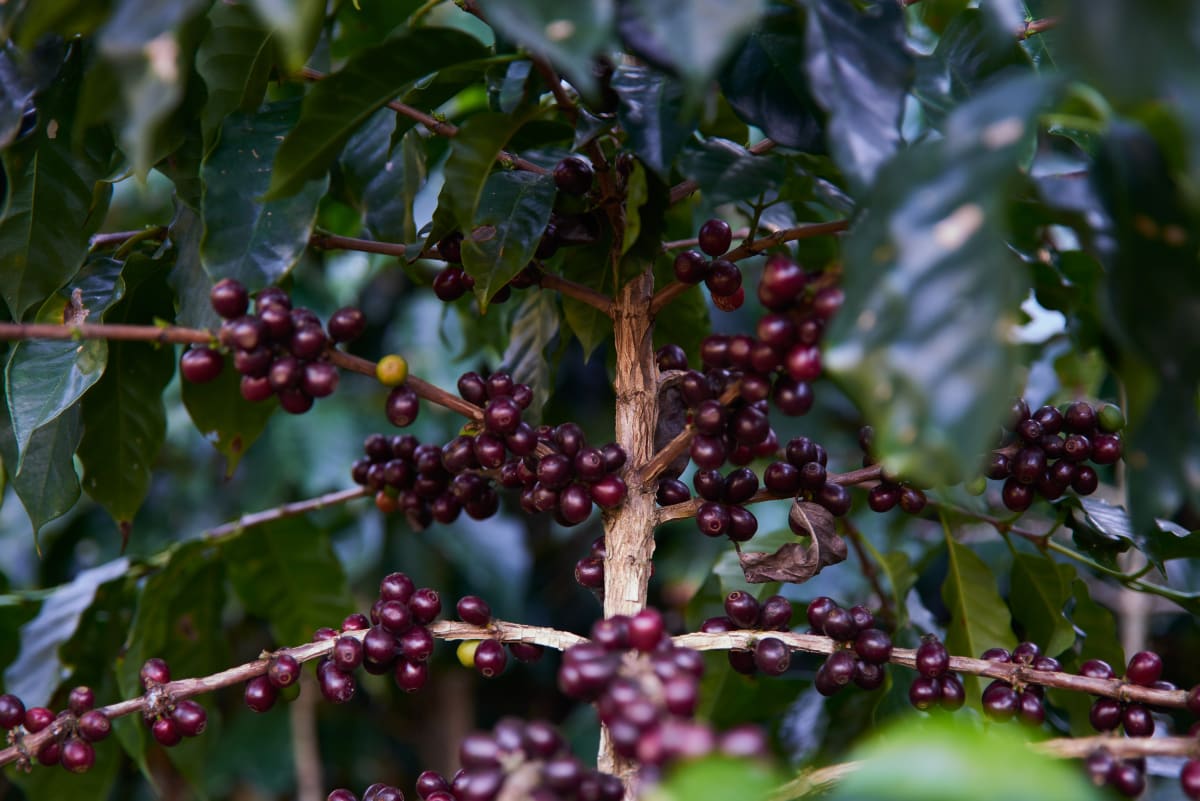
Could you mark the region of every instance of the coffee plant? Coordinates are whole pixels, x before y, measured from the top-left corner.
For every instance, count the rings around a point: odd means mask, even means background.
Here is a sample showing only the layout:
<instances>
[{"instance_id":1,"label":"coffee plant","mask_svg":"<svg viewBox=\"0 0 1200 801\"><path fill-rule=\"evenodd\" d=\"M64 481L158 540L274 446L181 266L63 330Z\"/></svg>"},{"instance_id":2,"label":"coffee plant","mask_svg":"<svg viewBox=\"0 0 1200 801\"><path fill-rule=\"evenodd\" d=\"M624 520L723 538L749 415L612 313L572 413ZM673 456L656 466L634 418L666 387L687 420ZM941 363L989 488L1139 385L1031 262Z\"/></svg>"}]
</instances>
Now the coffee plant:
<instances>
[{"instance_id":1,"label":"coffee plant","mask_svg":"<svg viewBox=\"0 0 1200 801\"><path fill-rule=\"evenodd\" d=\"M1061 0L582 0L558 3L529 0L16 0L0 4L0 298L4 360L0 529L0 797L37 799L184 798L358 801L600 801L728 799L1200 798L1200 561L1200 200L1200 8L1195 3Z\"/></svg>"}]
</instances>

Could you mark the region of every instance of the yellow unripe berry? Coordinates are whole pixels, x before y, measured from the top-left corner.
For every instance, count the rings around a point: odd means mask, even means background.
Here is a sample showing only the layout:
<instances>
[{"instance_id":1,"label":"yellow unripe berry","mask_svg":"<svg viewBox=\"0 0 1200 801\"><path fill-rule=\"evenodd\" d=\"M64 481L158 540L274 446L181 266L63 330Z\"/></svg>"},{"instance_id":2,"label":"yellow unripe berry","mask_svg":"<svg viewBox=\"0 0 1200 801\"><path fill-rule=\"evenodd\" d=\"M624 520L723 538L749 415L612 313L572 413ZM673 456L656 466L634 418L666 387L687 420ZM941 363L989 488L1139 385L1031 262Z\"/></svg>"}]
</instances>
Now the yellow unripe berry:
<instances>
[{"instance_id":1,"label":"yellow unripe berry","mask_svg":"<svg viewBox=\"0 0 1200 801\"><path fill-rule=\"evenodd\" d=\"M465 640L460 643L456 650L456 655L460 663L465 667L470 668L474 667L474 661L475 653L481 641L479 640Z\"/></svg>"},{"instance_id":2,"label":"yellow unripe berry","mask_svg":"<svg viewBox=\"0 0 1200 801\"><path fill-rule=\"evenodd\" d=\"M403 384L408 375L408 363L401 355L391 354L380 359L376 366L376 375L379 381L387 386L393 387Z\"/></svg>"}]
</instances>

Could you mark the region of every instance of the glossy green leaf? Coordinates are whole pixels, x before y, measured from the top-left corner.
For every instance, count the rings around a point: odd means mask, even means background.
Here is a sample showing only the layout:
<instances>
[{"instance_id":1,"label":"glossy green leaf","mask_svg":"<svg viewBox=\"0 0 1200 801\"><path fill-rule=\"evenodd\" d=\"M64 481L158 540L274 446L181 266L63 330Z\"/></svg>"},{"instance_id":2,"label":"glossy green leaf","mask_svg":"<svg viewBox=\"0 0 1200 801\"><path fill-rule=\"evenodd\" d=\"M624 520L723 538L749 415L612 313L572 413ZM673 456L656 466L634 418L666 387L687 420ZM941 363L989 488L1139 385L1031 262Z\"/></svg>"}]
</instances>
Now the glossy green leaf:
<instances>
[{"instance_id":1,"label":"glossy green leaf","mask_svg":"<svg viewBox=\"0 0 1200 801\"><path fill-rule=\"evenodd\" d=\"M775 154L754 155L737 143L722 139L710 138L701 143L688 146L680 156L679 167L681 172L697 182L707 201L715 206L731 202L737 202L776 190L786 178L789 170L796 169Z\"/></svg>"},{"instance_id":2,"label":"glossy green leaf","mask_svg":"<svg viewBox=\"0 0 1200 801\"><path fill-rule=\"evenodd\" d=\"M561 249L554 262L563 277L602 293L611 292L612 279L610 271L596 268L608 256L607 239L592 246ZM596 348L612 337L613 329L611 317L592 306L569 296L561 297L563 313L563 321L570 332L579 340L585 359L589 359ZM659 330L656 322L655 333Z\"/></svg>"},{"instance_id":3,"label":"glossy green leaf","mask_svg":"<svg viewBox=\"0 0 1200 801\"><path fill-rule=\"evenodd\" d=\"M556 194L556 187L552 176L516 170L495 172L488 176L470 227L465 229L461 248L463 268L475 279L475 292L484 310L490 298L531 261L549 221Z\"/></svg>"},{"instance_id":4,"label":"glossy green leaf","mask_svg":"<svg viewBox=\"0 0 1200 801\"><path fill-rule=\"evenodd\" d=\"M715 755L681 763L675 767L645 795L648 801L726 801L732 797L747 801L766 801L778 787L781 777L771 766L759 761Z\"/></svg>"},{"instance_id":5,"label":"glossy green leaf","mask_svg":"<svg viewBox=\"0 0 1200 801\"><path fill-rule=\"evenodd\" d=\"M339 160L345 186L364 213L367 230L379 241L412 242L418 238L412 207L416 191L424 182L425 172L421 149L413 138L404 135L412 128L392 111L385 108L378 111L348 140ZM401 138L396 149L392 147L393 136L399 130Z\"/></svg>"},{"instance_id":6,"label":"glossy green leaf","mask_svg":"<svg viewBox=\"0 0 1200 801\"><path fill-rule=\"evenodd\" d=\"M618 5L618 28L627 46L653 66L660 66L679 76L685 83L689 97L693 102L698 99L724 61L755 27L766 6L764 0L740 0L736 3L716 0L630 0Z\"/></svg>"},{"instance_id":7,"label":"glossy green leaf","mask_svg":"<svg viewBox=\"0 0 1200 801\"><path fill-rule=\"evenodd\" d=\"M445 180L438 199L438 213L445 212L462 230L468 230L480 204L486 182L497 158L510 138L525 120L495 113L482 113L472 116L459 130L459 134L451 141L451 151L443 170Z\"/></svg>"},{"instance_id":8,"label":"glossy green leaf","mask_svg":"<svg viewBox=\"0 0 1200 801\"><path fill-rule=\"evenodd\" d=\"M108 175L111 141L103 132L89 133L83 140L83 150L73 149L73 112L81 81L78 59L73 59L63 68L54 86L40 98L37 131L3 152L2 163L8 186L7 204L0 220L0 291L14 319L22 319L26 311L66 283L80 267L87 252L89 236L100 227L111 195L111 185L100 180Z\"/></svg>"},{"instance_id":9,"label":"glossy green leaf","mask_svg":"<svg viewBox=\"0 0 1200 801\"><path fill-rule=\"evenodd\" d=\"M761 129L768 137L782 145L810 153L825 152L824 115L810 91L804 68L806 52L801 14L795 9L773 11L748 38L727 65L720 78L721 87L730 105L742 120Z\"/></svg>"},{"instance_id":10,"label":"glossy green leaf","mask_svg":"<svg viewBox=\"0 0 1200 801\"><path fill-rule=\"evenodd\" d=\"M540 416L541 410L550 394L551 384L551 372L545 349L559 332L560 312L553 292L535 291L528 294L522 301L511 327L509 343L503 358L503 362L516 382L529 384L534 394L528 412L536 421Z\"/></svg>"},{"instance_id":11,"label":"glossy green leaf","mask_svg":"<svg viewBox=\"0 0 1200 801\"><path fill-rule=\"evenodd\" d=\"M1026 737L1014 727L995 726L981 727L961 715L924 718L908 717L877 733L873 741L858 749L850 758L860 760L859 767L837 784L830 797L834 801L994 801L1006 801L1013 798L1052 798L1058 801L1100 801L1106 797L1100 789L1093 787L1075 763L1031 751Z\"/></svg>"},{"instance_id":12,"label":"glossy green leaf","mask_svg":"<svg viewBox=\"0 0 1200 801\"><path fill-rule=\"evenodd\" d=\"M261 101L274 60L274 41L269 32L259 23L250 7L243 3L216 2L208 13L210 26L196 53L196 69L205 84L207 96L202 114L204 141L211 145L225 117L236 110L253 111Z\"/></svg>"},{"instance_id":13,"label":"glossy green leaf","mask_svg":"<svg viewBox=\"0 0 1200 801\"><path fill-rule=\"evenodd\" d=\"M1072 593L1074 600L1074 606L1071 612L1071 618L1075 626L1083 633L1083 641L1080 655L1081 659L1095 658L1104 660L1119 670L1127 662L1118 631L1116 618L1113 612L1092 599L1087 585L1082 579L1077 577L1072 582Z\"/></svg>"},{"instance_id":14,"label":"glossy green leaf","mask_svg":"<svg viewBox=\"0 0 1200 801\"><path fill-rule=\"evenodd\" d=\"M175 348L130 341L114 341L109 344L108 363L103 377L87 394L82 402L84 434L77 453L83 465L83 489L104 507L126 532L149 489L152 467L166 434L166 413L161 394L175 373ZM135 256L126 268L127 294L108 314L105 322L146 324L173 316L173 298L163 279L167 267Z\"/></svg>"},{"instance_id":15,"label":"glossy green leaf","mask_svg":"<svg viewBox=\"0 0 1200 801\"><path fill-rule=\"evenodd\" d=\"M246 0L264 25L280 40L288 69L295 71L302 67L316 43L319 36L326 8L325 0Z\"/></svg>"},{"instance_id":16,"label":"glossy green leaf","mask_svg":"<svg viewBox=\"0 0 1200 801\"><path fill-rule=\"evenodd\" d=\"M1075 569L1070 565L1058 563L1046 556L1019 553L1014 556L1010 582L1009 600L1014 619L1023 628L1023 638L1039 645L1045 654L1056 657L1074 644L1076 635L1073 626L1063 612L1072 595L1072 582L1075 577Z\"/></svg>"},{"instance_id":17,"label":"glossy green leaf","mask_svg":"<svg viewBox=\"0 0 1200 801\"><path fill-rule=\"evenodd\" d=\"M307 183L300 193L281 200L261 201L260 197L272 179L272 165L282 137L291 129L299 113L299 104L293 100L266 104L254 114L235 112L225 120L218 145L205 159L202 170L205 189L201 211L205 230L201 250L203 264L214 280L228 277L237 279L253 290L276 282L292 269L304 251L315 220L317 205L327 187L327 178Z\"/></svg>"},{"instance_id":18,"label":"glossy green leaf","mask_svg":"<svg viewBox=\"0 0 1200 801\"><path fill-rule=\"evenodd\" d=\"M597 54L611 48L615 13L615 0L587 0L565 3L554 0L511 0L507 2L491 4L487 10L487 22L504 37L545 58L576 86L586 93L592 93L596 82L592 71L593 59Z\"/></svg>"},{"instance_id":19,"label":"glossy green leaf","mask_svg":"<svg viewBox=\"0 0 1200 801\"><path fill-rule=\"evenodd\" d=\"M33 93L33 88L21 68L18 57L12 47L0 48L0 148L6 147L13 141L20 129L25 108Z\"/></svg>"},{"instance_id":20,"label":"glossy green leaf","mask_svg":"<svg viewBox=\"0 0 1200 801\"><path fill-rule=\"evenodd\" d=\"M19 343L11 350L5 374L6 394L19 456L15 468L18 473L31 437L37 429L51 422L77 402L84 393L100 379L106 364L108 349L105 340L56 341L52 340L27 340ZM69 306L61 295L47 301L37 319L44 322L61 323L66 319L99 321L106 310L124 294L124 284L120 277L123 264L110 258L98 258L88 263L68 286L65 293L73 298Z\"/></svg>"},{"instance_id":21,"label":"glossy green leaf","mask_svg":"<svg viewBox=\"0 0 1200 801\"><path fill-rule=\"evenodd\" d=\"M809 0L806 33L806 68L810 86L817 100L829 114L827 134L830 151L853 185L860 191L870 187L878 170L901 146L900 123L913 72L913 59L907 47L903 9L896 3L876 3L860 11L844 0Z\"/></svg>"},{"instance_id":22,"label":"glossy green leaf","mask_svg":"<svg viewBox=\"0 0 1200 801\"><path fill-rule=\"evenodd\" d=\"M1030 58L1013 36L994 29L986 13L977 9L968 9L957 15L939 39L936 48L930 56L917 58L913 92L931 123L938 127L957 106L1003 76L1028 71L1031 66Z\"/></svg>"},{"instance_id":23,"label":"glossy green leaf","mask_svg":"<svg viewBox=\"0 0 1200 801\"><path fill-rule=\"evenodd\" d=\"M641 66L622 66L614 75L612 87L619 97L618 118L628 137L627 144L648 167L663 176L667 175L673 161L694 130L692 115L684 110L683 86L679 82L660 73Z\"/></svg>"},{"instance_id":24,"label":"glossy green leaf","mask_svg":"<svg viewBox=\"0 0 1200 801\"><path fill-rule=\"evenodd\" d=\"M129 568L129 561L123 557L79 573L68 583L54 589L43 602L38 614L20 629L20 651L17 657L5 670L4 683L7 692L17 694L28 706L45 705L62 680L64 667L59 655L59 648L74 635L82 615L92 604L98 589L103 584L121 578Z\"/></svg>"},{"instance_id":25,"label":"glossy green leaf","mask_svg":"<svg viewBox=\"0 0 1200 801\"><path fill-rule=\"evenodd\" d=\"M263 402L253 403L245 400L240 393L240 376L233 367L231 357L226 356L226 366L215 380L201 384L185 381L181 385L182 400L193 423L200 432L226 460L226 478L232 477L242 457L263 431L269 419L278 406L275 397Z\"/></svg>"},{"instance_id":26,"label":"glossy green leaf","mask_svg":"<svg viewBox=\"0 0 1200 801\"><path fill-rule=\"evenodd\" d=\"M80 481L75 469L74 456L82 435L81 411L77 404L33 433L27 448L28 452L19 472L15 468L18 462L18 453L8 414L0 415L0 451L9 482L26 510L35 536L44 524L64 514L74 506L80 495Z\"/></svg>"},{"instance_id":27,"label":"glossy green leaf","mask_svg":"<svg viewBox=\"0 0 1200 801\"><path fill-rule=\"evenodd\" d=\"M280 646L287 646L309 641L314 629L324 626L338 626L345 615L354 610L342 566L332 549L328 534L304 518L292 518L248 529L221 544L221 554L235 592L247 611L269 622Z\"/></svg>"},{"instance_id":28,"label":"glossy green leaf","mask_svg":"<svg viewBox=\"0 0 1200 801\"><path fill-rule=\"evenodd\" d=\"M948 561L947 574L942 587L942 597L952 617L946 629L945 644L952 654L977 657L990 647L1012 648L1015 644L1008 608L999 594L996 578L989 567L972 549L955 541L947 536ZM963 676L968 699L978 699L979 681L976 677Z\"/></svg>"},{"instance_id":29,"label":"glossy green leaf","mask_svg":"<svg viewBox=\"0 0 1200 801\"><path fill-rule=\"evenodd\" d=\"M1029 279L1006 248L1002 194L1032 133L1031 121L1050 88L1033 78L1000 84L964 105L948 120L945 139L906 149L883 168L866 206L870 210L858 219L845 240L845 303L828 332L824 366L843 385L874 427L876 452L894 473L944 482L969 473L993 436L983 421L1000 420L1019 377L1007 327L1015 325Z\"/></svg>"},{"instance_id":30,"label":"glossy green leaf","mask_svg":"<svg viewBox=\"0 0 1200 801\"><path fill-rule=\"evenodd\" d=\"M314 85L305 97L300 117L279 148L270 180L268 198L279 198L299 192L306 182L323 177L353 133L377 111L404 91L414 80L452 65L482 58L488 53L478 40L468 34L452 29L422 28L416 31L403 33L356 55L341 69Z\"/></svg>"},{"instance_id":31,"label":"glossy green leaf","mask_svg":"<svg viewBox=\"0 0 1200 801\"><path fill-rule=\"evenodd\" d=\"M216 331L223 321L212 308L210 294L213 282L201 262L200 245L203 232L203 226L197 209L179 202L176 208L176 214L169 227L169 239L175 250L175 259L167 278L168 283L176 295L177 305L176 321L177 325Z\"/></svg>"},{"instance_id":32,"label":"glossy green leaf","mask_svg":"<svg viewBox=\"0 0 1200 801\"><path fill-rule=\"evenodd\" d=\"M153 0L114 0L113 12L96 36L98 55L106 61L116 78L121 95L122 107L117 114L120 144L136 173L143 178L157 159L155 149L157 132L183 99L188 71L189 36L181 29L207 6L206 0L180 0L164 3Z\"/></svg>"}]
</instances>

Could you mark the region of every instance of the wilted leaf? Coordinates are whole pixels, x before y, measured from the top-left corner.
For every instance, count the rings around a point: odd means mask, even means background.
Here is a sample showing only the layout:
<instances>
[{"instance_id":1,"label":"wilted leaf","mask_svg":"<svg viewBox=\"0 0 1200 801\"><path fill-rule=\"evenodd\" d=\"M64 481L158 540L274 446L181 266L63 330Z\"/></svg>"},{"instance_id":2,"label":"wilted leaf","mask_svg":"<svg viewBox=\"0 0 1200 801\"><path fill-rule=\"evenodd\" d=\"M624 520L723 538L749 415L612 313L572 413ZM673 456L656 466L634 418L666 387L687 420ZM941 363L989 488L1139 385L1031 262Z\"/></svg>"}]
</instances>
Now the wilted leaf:
<instances>
[{"instance_id":1,"label":"wilted leaf","mask_svg":"<svg viewBox=\"0 0 1200 801\"><path fill-rule=\"evenodd\" d=\"M748 582L761 583L772 581L802 583L810 579L825 567L845 561L848 554L846 542L836 533L834 517L828 510L817 503L795 500L789 513L789 524L795 533L805 532L811 539L810 544L786 543L773 553L743 552L738 547L739 559Z\"/></svg>"}]
</instances>

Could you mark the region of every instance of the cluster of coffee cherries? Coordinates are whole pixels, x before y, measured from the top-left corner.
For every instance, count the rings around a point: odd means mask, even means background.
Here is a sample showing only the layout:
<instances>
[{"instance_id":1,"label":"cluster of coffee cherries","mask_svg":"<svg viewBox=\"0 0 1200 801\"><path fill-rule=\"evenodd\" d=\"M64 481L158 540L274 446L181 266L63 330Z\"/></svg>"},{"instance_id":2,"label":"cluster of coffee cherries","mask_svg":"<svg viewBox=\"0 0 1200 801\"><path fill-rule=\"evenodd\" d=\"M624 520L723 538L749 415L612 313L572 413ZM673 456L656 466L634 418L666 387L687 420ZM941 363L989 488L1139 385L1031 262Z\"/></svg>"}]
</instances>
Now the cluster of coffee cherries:
<instances>
[{"instance_id":1,"label":"cluster of coffee cherries","mask_svg":"<svg viewBox=\"0 0 1200 801\"><path fill-rule=\"evenodd\" d=\"M96 763L93 744L108 737L113 729L110 719L102 710L94 709L95 699L93 690L85 685L70 690L66 709L57 714L46 707L31 707L27 709L21 699L12 694L0 695L0 729L9 732L9 741L20 742L21 732L31 735L53 726L53 736L41 744L34 756L38 763L44 766L60 765L71 773L84 773Z\"/></svg>"},{"instance_id":2,"label":"cluster of coffee cherries","mask_svg":"<svg viewBox=\"0 0 1200 801\"><path fill-rule=\"evenodd\" d=\"M250 313L250 296L245 286L233 279L223 279L213 286L210 295L211 306L225 321L217 334L221 347L232 351L234 366L241 375L240 392L247 401L259 402L278 395L281 408L290 413L301 414L311 409L315 398L325 397L335 392L339 376L337 368L327 360L330 343L347 342L361 335L367 323L361 311L353 308L342 308L331 316L325 330L316 314L305 308L293 308L288 294L277 286L260 290L254 301L254 312ZM181 374L188 382L201 383L215 379L223 369L224 358L221 352L211 347L194 347L184 352L180 364Z\"/></svg>"},{"instance_id":3,"label":"cluster of coffee cherries","mask_svg":"<svg viewBox=\"0 0 1200 801\"><path fill-rule=\"evenodd\" d=\"M983 712L990 718L1001 722L1016 719L1032 726L1040 726L1045 719L1044 692L1042 685L1030 684L1018 688L1003 679L994 679L983 691L981 701ZM1058 660L1043 654L1037 644L1026 641L1018 644L1011 652L1007 649L998 647L989 649L980 656L984 660L1008 664L1025 665L1035 670L1047 672L1060 672L1062 668Z\"/></svg>"},{"instance_id":4,"label":"cluster of coffee cherries","mask_svg":"<svg viewBox=\"0 0 1200 801\"><path fill-rule=\"evenodd\" d=\"M171 681L169 667L166 661L161 658L154 657L146 660L142 666L139 674L144 693L145 704L143 712L143 719L157 743L169 748L180 743L183 739L197 736L203 732L207 725L207 714L202 705L192 699L176 700L167 690L166 685Z\"/></svg>"},{"instance_id":5,"label":"cluster of coffee cherries","mask_svg":"<svg viewBox=\"0 0 1200 801\"><path fill-rule=\"evenodd\" d=\"M915 665L918 675L910 685L909 694L910 703L919 710L928 711L936 706L951 711L961 708L965 702L965 690L959 677L948 669L950 656L944 644L935 636L931 634L925 636L916 650Z\"/></svg>"},{"instance_id":6,"label":"cluster of coffee cherries","mask_svg":"<svg viewBox=\"0 0 1200 801\"><path fill-rule=\"evenodd\" d=\"M700 250L686 250L677 255L673 265L676 278L682 283L691 284L704 283L710 291L716 306L726 311L736 310L744 303L743 274L734 262L721 257L728 252L732 243L732 230L726 221L714 218L703 223L698 233L698 245Z\"/></svg>"},{"instance_id":7,"label":"cluster of coffee cherries","mask_svg":"<svg viewBox=\"0 0 1200 801\"><path fill-rule=\"evenodd\" d=\"M990 455L984 474L993 480L1003 480L1002 501L1012 511L1026 511L1038 495L1048 500L1056 500L1071 490L1080 495L1089 495L1097 489L1100 482L1095 466L1112 465L1122 456L1122 442L1119 432L1124 426L1124 415L1117 406L1106 404L1098 408L1084 401L1073 402L1061 410L1048 404L1032 412L1023 398L1013 403L1006 426L1008 433L1004 447Z\"/></svg>"},{"instance_id":8,"label":"cluster of coffee cherries","mask_svg":"<svg viewBox=\"0 0 1200 801\"><path fill-rule=\"evenodd\" d=\"M691 719L697 704L704 663L700 652L675 646L667 636L661 614L649 607L632 616L618 615L595 622L590 641L573 646L565 652L558 676L559 688L570 697L595 703L600 719L608 728L615 753L638 760L652 771L676 759L698 757L718 750L732 756L765 756L768 748L764 734L753 726L718 734L709 726Z\"/></svg>"},{"instance_id":9,"label":"cluster of coffee cherries","mask_svg":"<svg viewBox=\"0 0 1200 801\"><path fill-rule=\"evenodd\" d=\"M590 244L599 239L600 231L595 214L572 212L564 208L555 208L538 244L533 261L520 271L491 298L490 303L505 303L511 296L511 291L538 285L541 279L540 261L550 258L562 247ZM435 247L438 256L448 264L434 277L433 288L436 296L445 303L459 299L474 288L476 280L462 268L462 232L454 231L441 239ZM588 162L578 157L568 156L557 163L553 171L553 177L560 194L571 197L582 197L588 193L593 183L594 171Z\"/></svg>"},{"instance_id":10,"label":"cluster of coffee cherries","mask_svg":"<svg viewBox=\"0 0 1200 801\"><path fill-rule=\"evenodd\" d=\"M453 522L464 511L474 519L487 519L499 510L499 499L491 479L477 471L463 467L452 473L448 466L459 466L459 460L465 457L464 437L458 437L443 448L433 444L422 444L413 435L395 435L371 434L364 441L364 457L354 462L351 473L353 481L375 492L376 507L388 514L403 510L413 528L421 530L435 521L445 524Z\"/></svg>"},{"instance_id":11,"label":"cluster of coffee cherries","mask_svg":"<svg viewBox=\"0 0 1200 801\"><path fill-rule=\"evenodd\" d=\"M499 639L490 638L485 640L465 640L458 646L457 655L461 663L468 667L473 667L483 678L492 678L501 674L507 665L508 652L520 662L531 663L539 661L545 652L541 645L517 641L502 643ZM469 595L459 599L456 608L459 617L463 622L485 628L491 625L492 615L489 604L479 596Z\"/></svg>"},{"instance_id":12,"label":"cluster of coffee cherries","mask_svg":"<svg viewBox=\"0 0 1200 801\"><path fill-rule=\"evenodd\" d=\"M586 767L570 753L566 740L552 725L544 721L523 721L509 716L497 722L490 732L474 732L466 736L459 745L460 770L450 779L434 771L423 771L416 780L416 794L423 801L490 801L501 796L534 799L538 801L620 801L624 794L624 787L618 778ZM398 788L376 783L363 792L362 801L404 801L404 795ZM350 790L338 789L327 795L327 801L360 801Z\"/></svg>"},{"instance_id":13,"label":"cluster of coffee cherries","mask_svg":"<svg viewBox=\"0 0 1200 801\"><path fill-rule=\"evenodd\" d=\"M793 610L790 601L779 595L772 596L760 602L752 594L736 589L728 595L724 602L725 615L706 619L701 625L700 631L706 633L718 633L737 630L773 631L789 631ZM761 670L766 675L780 675L790 667L790 650L779 638L765 637L758 640L753 650L731 649L726 652L729 663L734 670L745 675L752 675Z\"/></svg>"},{"instance_id":14,"label":"cluster of coffee cherries","mask_svg":"<svg viewBox=\"0 0 1200 801\"><path fill-rule=\"evenodd\" d=\"M408 693L421 689L428 680L428 662L434 650L434 638L428 627L442 611L440 595L431 588L416 588L411 578L401 572L394 572L381 579L378 597L368 615L352 614L343 621L341 629L321 628L314 633L313 642L334 640L331 652L317 662L316 674L322 696L334 703L345 703L352 699L356 690L355 672L360 668L373 675L391 674L397 686ZM268 663L266 673L247 681L243 698L248 707L257 712L268 711L280 696L299 679L299 664L292 655L283 652L273 656Z\"/></svg>"},{"instance_id":15,"label":"cluster of coffee cherries","mask_svg":"<svg viewBox=\"0 0 1200 801\"><path fill-rule=\"evenodd\" d=\"M879 483L869 489L867 498L868 506L873 512L882 513L889 511L898 505L904 512L915 515L923 511L927 503L927 497L921 489L899 478L888 474L885 469ZM872 450L874 429L870 426L863 426L859 433L859 443L864 453L863 462L864 468L879 463Z\"/></svg>"},{"instance_id":16,"label":"cluster of coffee cherries","mask_svg":"<svg viewBox=\"0 0 1200 801\"><path fill-rule=\"evenodd\" d=\"M890 659L893 645L890 636L877 626L873 613L865 606L858 604L846 610L828 596L820 596L809 603L806 614L813 633L826 635L835 641L835 649L817 671L813 686L823 695L830 696L852 683L864 690L875 690L883 684L885 677L884 667Z\"/></svg>"}]
</instances>

